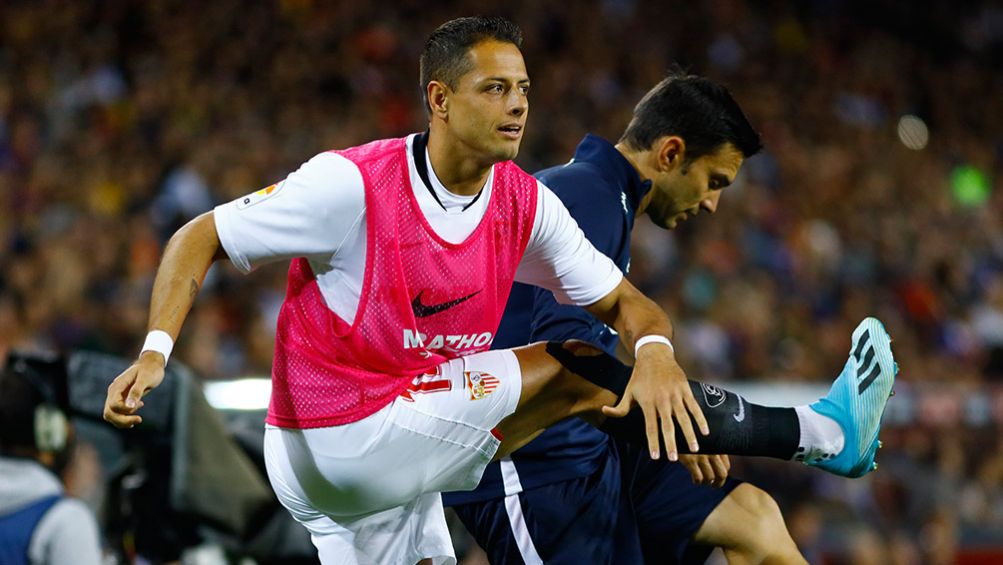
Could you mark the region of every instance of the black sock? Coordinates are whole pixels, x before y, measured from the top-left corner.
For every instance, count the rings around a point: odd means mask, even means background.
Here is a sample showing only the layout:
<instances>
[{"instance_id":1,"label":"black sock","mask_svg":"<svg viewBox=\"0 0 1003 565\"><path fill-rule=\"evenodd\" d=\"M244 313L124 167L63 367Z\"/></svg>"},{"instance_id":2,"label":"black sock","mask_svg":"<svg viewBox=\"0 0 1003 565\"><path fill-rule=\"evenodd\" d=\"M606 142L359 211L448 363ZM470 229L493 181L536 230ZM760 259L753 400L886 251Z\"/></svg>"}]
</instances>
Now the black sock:
<instances>
[{"instance_id":1,"label":"black sock","mask_svg":"<svg viewBox=\"0 0 1003 565\"><path fill-rule=\"evenodd\" d=\"M690 380L690 385L692 393L700 406L707 421L710 432L709 436L701 436L694 423L701 454L723 454L771 457L790 461L797 450L800 438L800 427L796 411L789 407L768 407L751 403L734 392ZM607 418L600 429L613 436L631 443L647 445L643 414L636 407L625 418ZM679 453L690 453L688 445L676 424L676 443ZM666 448L663 440L659 446L664 454Z\"/></svg>"},{"instance_id":2,"label":"black sock","mask_svg":"<svg viewBox=\"0 0 1003 565\"><path fill-rule=\"evenodd\" d=\"M694 424L701 453L760 456L790 460L797 450L800 438L800 428L796 410L788 407L768 407L750 403L740 396L730 391L690 380L690 388L707 421L711 434L702 437ZM603 352L597 355L576 356L560 342L548 342L545 350L567 369L591 382L616 394L618 398L622 397L633 368L621 363L615 358ZM607 418L600 429L616 438L632 443L647 446L643 414L636 408L623 418ZM676 446L680 453L689 453L689 447L676 424ZM659 448L665 453L664 440Z\"/></svg>"}]
</instances>

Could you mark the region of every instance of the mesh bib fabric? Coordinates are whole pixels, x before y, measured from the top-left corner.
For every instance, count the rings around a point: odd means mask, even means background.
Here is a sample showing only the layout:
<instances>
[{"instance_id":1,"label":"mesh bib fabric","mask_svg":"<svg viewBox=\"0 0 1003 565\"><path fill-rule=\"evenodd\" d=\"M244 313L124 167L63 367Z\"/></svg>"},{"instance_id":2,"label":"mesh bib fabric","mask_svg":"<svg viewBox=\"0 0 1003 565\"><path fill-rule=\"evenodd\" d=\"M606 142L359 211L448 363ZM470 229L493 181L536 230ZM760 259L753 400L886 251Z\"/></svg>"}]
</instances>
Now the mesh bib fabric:
<instances>
[{"instance_id":1,"label":"mesh bib fabric","mask_svg":"<svg viewBox=\"0 0 1003 565\"><path fill-rule=\"evenodd\" d=\"M436 235L420 210L410 184L405 138L379 141L337 152L359 166L365 186L367 228L365 277L354 323L348 324L327 306L308 260L301 258L293 260L289 270L287 292L278 320L272 379L273 385L267 423L289 428L323 427L355 422L383 408L408 387L413 378L452 358L488 350L500 320L520 260L527 245L535 217L537 182L512 162L495 164L491 200L479 225L462 243L452 244Z\"/></svg>"}]
</instances>

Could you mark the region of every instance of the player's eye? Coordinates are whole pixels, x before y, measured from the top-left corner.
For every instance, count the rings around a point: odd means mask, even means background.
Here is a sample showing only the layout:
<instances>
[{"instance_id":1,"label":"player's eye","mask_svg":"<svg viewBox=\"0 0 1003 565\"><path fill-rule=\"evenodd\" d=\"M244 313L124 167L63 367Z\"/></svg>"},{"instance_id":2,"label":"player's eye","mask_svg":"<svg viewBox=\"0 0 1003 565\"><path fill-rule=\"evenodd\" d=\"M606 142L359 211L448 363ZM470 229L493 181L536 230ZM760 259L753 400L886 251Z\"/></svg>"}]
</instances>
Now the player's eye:
<instances>
[{"instance_id":1,"label":"player's eye","mask_svg":"<svg viewBox=\"0 0 1003 565\"><path fill-rule=\"evenodd\" d=\"M495 83L496 84L492 84L487 87L486 91L492 93L502 93L504 89L503 88L501 84Z\"/></svg>"}]
</instances>

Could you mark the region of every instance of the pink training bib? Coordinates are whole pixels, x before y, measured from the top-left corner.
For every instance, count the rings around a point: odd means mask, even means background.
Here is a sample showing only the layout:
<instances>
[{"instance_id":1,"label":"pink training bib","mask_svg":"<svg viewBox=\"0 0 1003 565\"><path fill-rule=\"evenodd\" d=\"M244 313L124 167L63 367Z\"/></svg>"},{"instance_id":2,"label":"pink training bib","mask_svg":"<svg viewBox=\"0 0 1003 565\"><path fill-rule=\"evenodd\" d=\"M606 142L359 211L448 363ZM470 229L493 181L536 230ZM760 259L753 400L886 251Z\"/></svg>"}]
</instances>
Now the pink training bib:
<instances>
[{"instance_id":1,"label":"pink training bib","mask_svg":"<svg viewBox=\"0 0 1003 565\"><path fill-rule=\"evenodd\" d=\"M535 217L538 182L511 162L495 164L491 200L479 225L463 243L451 244L435 234L420 210L410 185L405 139L382 140L337 152L358 165L365 185L367 227L365 277L354 324L348 324L327 307L307 259L299 258L291 262L286 296L278 320L272 379L273 387L267 422L287 429L323 427L355 422L381 409L403 392L415 377L452 358L489 349L503 312L517 267L527 245Z\"/></svg>"}]
</instances>

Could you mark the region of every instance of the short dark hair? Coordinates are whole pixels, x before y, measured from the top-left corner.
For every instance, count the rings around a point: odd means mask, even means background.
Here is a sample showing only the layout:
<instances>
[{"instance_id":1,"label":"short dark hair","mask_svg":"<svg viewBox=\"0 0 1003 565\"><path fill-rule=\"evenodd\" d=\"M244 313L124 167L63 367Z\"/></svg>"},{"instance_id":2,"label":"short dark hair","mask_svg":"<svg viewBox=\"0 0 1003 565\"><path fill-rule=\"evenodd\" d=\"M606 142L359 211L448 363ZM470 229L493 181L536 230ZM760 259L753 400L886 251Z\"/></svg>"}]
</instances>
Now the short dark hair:
<instances>
[{"instance_id":1,"label":"short dark hair","mask_svg":"<svg viewBox=\"0 0 1003 565\"><path fill-rule=\"evenodd\" d=\"M674 71L648 92L635 107L632 119L620 140L634 149L641 150L649 149L658 138L668 135L677 135L685 141L687 159L691 160L718 150L724 143L731 143L747 158L759 152L763 148L760 136L751 125L742 110L725 87L706 78Z\"/></svg>"},{"instance_id":2,"label":"short dark hair","mask_svg":"<svg viewBox=\"0 0 1003 565\"><path fill-rule=\"evenodd\" d=\"M63 420L71 415L65 358L43 353L32 353L13 351L8 356L7 363L0 367L0 452L38 451L39 447L36 442L37 435L36 424L37 410L44 405L51 411L59 412Z\"/></svg>"},{"instance_id":3,"label":"short dark hair","mask_svg":"<svg viewBox=\"0 0 1003 565\"><path fill-rule=\"evenodd\" d=\"M476 16L453 19L441 25L428 37L420 58L420 87L426 111L428 111L427 86L433 80L441 81L452 89L456 88L460 77L471 70L468 52L471 47L485 40L492 40L513 44L521 49L523 39L521 29L509 20L499 17Z\"/></svg>"},{"instance_id":4,"label":"short dark hair","mask_svg":"<svg viewBox=\"0 0 1003 565\"><path fill-rule=\"evenodd\" d=\"M4 367L0 375L0 452L8 452L21 449L35 450L34 422L35 409L42 401L40 394L28 381L16 373L9 367Z\"/></svg>"}]
</instances>

